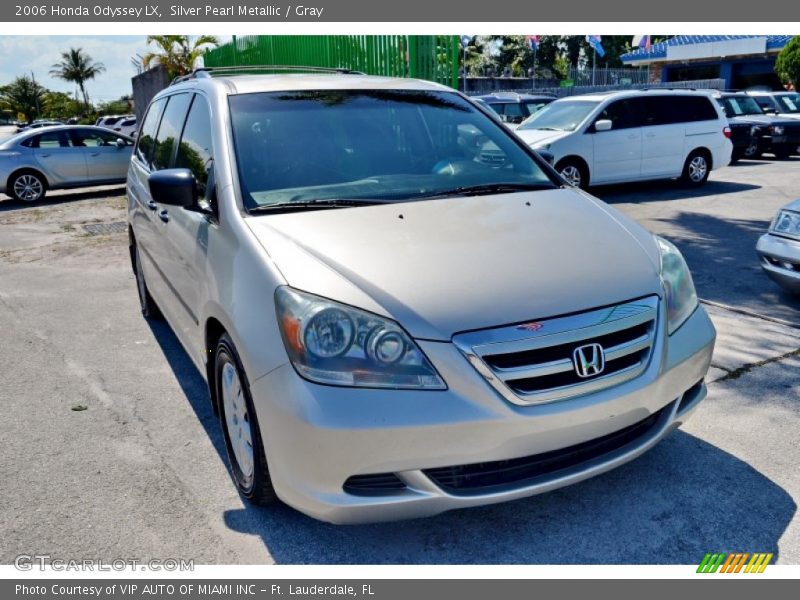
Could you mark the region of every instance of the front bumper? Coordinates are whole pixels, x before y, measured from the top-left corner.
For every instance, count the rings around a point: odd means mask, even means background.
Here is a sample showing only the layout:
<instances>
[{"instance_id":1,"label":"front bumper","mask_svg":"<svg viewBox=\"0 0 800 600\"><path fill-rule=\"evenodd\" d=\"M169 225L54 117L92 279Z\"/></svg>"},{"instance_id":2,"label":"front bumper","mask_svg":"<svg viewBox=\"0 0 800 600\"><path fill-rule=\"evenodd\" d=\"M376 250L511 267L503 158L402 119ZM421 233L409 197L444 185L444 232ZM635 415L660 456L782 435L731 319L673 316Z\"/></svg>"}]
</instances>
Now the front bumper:
<instances>
[{"instance_id":1,"label":"front bumper","mask_svg":"<svg viewBox=\"0 0 800 600\"><path fill-rule=\"evenodd\" d=\"M767 233L761 236L757 243L756 250L761 259L761 265L768 276L786 290L795 293L800 293L800 242L781 237Z\"/></svg>"},{"instance_id":2,"label":"front bumper","mask_svg":"<svg viewBox=\"0 0 800 600\"><path fill-rule=\"evenodd\" d=\"M665 342L666 334L662 330L647 371L640 377L615 387L563 401L527 406L514 405L499 396L451 343L423 342L419 344L450 387L445 392L357 389L315 385L300 378L288 363L252 383L251 389L266 449L270 473L277 493L284 502L313 517L335 523L361 523L431 516L452 509L502 502L545 492L595 476L636 458L685 421L706 394L704 378L711 360L715 337L713 324L700 306L687 322ZM661 411L642 435L620 447L540 477L466 493L445 491L424 470L529 457L587 443L635 425ZM405 486L370 496L346 492L343 486L350 476L391 473Z\"/></svg>"}]
</instances>

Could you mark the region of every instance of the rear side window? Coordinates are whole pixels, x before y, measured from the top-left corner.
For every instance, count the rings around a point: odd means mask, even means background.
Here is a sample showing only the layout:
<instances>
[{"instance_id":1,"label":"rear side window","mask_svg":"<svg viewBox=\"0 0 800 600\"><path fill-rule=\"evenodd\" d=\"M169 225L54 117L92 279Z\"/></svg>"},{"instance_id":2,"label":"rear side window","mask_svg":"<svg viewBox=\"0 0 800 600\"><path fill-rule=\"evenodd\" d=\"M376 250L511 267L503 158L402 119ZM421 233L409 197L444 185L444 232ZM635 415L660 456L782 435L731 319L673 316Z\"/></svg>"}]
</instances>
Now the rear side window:
<instances>
[{"instance_id":1,"label":"rear side window","mask_svg":"<svg viewBox=\"0 0 800 600\"><path fill-rule=\"evenodd\" d=\"M64 132L58 131L60 132L49 132L38 135L28 139L23 145L28 147L45 149L66 148L71 146L68 136Z\"/></svg>"},{"instance_id":2,"label":"rear side window","mask_svg":"<svg viewBox=\"0 0 800 600\"><path fill-rule=\"evenodd\" d=\"M162 98L151 103L142 126L135 154L144 165L149 165L149 160L154 146L155 136L161 114L166 100Z\"/></svg>"},{"instance_id":3,"label":"rear side window","mask_svg":"<svg viewBox=\"0 0 800 600\"><path fill-rule=\"evenodd\" d=\"M611 102L598 116L595 122L599 120L610 120L612 123L612 130L640 127L641 123L640 107L641 103L639 99L630 98Z\"/></svg>"},{"instance_id":4,"label":"rear side window","mask_svg":"<svg viewBox=\"0 0 800 600\"><path fill-rule=\"evenodd\" d=\"M203 97L196 95L188 115L177 154L175 164L175 168L187 168L191 170L197 180L201 198L206 196L206 186L213 158L211 132L211 121L209 109L207 103Z\"/></svg>"},{"instance_id":5,"label":"rear side window","mask_svg":"<svg viewBox=\"0 0 800 600\"><path fill-rule=\"evenodd\" d=\"M645 112L644 125L662 125L718 119L718 114L713 105L711 99L703 96L654 96L645 99Z\"/></svg>"},{"instance_id":6,"label":"rear side window","mask_svg":"<svg viewBox=\"0 0 800 600\"><path fill-rule=\"evenodd\" d=\"M154 170L159 170L167 168L171 165L175 148L176 148L191 100L192 94L183 93L170 96L156 136L154 148L151 160L151 165Z\"/></svg>"}]
</instances>

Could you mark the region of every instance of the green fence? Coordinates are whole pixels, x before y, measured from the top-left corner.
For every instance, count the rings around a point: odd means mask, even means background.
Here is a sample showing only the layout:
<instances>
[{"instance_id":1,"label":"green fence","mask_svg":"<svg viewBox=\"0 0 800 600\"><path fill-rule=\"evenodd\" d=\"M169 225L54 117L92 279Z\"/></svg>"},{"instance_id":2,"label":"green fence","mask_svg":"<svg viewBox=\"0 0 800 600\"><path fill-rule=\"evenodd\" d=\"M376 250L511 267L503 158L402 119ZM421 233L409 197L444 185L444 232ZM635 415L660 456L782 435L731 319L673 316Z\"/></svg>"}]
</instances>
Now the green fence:
<instances>
[{"instance_id":1,"label":"green fence","mask_svg":"<svg viewBox=\"0 0 800 600\"><path fill-rule=\"evenodd\" d=\"M457 36L340 35L326 36L283 35L279 36L235 36L232 41L207 52L203 58L206 67L228 67L262 65L307 66L345 68L376 75L417 78L439 82L454 88L458 88L459 62L459 42Z\"/></svg>"}]
</instances>

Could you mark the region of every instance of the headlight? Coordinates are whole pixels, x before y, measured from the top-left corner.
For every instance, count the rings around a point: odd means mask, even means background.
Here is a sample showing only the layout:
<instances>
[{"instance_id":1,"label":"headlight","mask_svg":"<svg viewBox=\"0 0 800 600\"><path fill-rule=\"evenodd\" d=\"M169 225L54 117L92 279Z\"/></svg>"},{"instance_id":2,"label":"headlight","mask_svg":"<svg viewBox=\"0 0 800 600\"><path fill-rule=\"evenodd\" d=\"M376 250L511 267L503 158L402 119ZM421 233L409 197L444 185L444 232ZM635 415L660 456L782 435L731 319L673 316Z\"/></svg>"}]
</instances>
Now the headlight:
<instances>
[{"instance_id":1,"label":"headlight","mask_svg":"<svg viewBox=\"0 0 800 600\"><path fill-rule=\"evenodd\" d=\"M800 239L800 213L788 210L782 209L777 214L770 227L770 231L777 234Z\"/></svg>"},{"instance_id":2,"label":"headlight","mask_svg":"<svg viewBox=\"0 0 800 600\"><path fill-rule=\"evenodd\" d=\"M690 272L684 258L676 247L665 239L655 236L656 241L659 249L661 262L661 279L665 290L667 306L668 332L671 336L691 315L699 304Z\"/></svg>"},{"instance_id":3,"label":"headlight","mask_svg":"<svg viewBox=\"0 0 800 600\"><path fill-rule=\"evenodd\" d=\"M380 388L446 390L444 382L416 344L394 321L320 297L286 287L279 287L275 294L277 317L283 340L292 364L303 377L314 382L332 385Z\"/></svg>"},{"instance_id":4,"label":"headlight","mask_svg":"<svg viewBox=\"0 0 800 600\"><path fill-rule=\"evenodd\" d=\"M784 126L778 125L776 125L772 127L772 131L774 135L783 135L784 133Z\"/></svg>"},{"instance_id":5,"label":"headlight","mask_svg":"<svg viewBox=\"0 0 800 600\"><path fill-rule=\"evenodd\" d=\"M531 147L535 150L549 150L551 146L551 143L547 143L543 144L535 144Z\"/></svg>"}]
</instances>

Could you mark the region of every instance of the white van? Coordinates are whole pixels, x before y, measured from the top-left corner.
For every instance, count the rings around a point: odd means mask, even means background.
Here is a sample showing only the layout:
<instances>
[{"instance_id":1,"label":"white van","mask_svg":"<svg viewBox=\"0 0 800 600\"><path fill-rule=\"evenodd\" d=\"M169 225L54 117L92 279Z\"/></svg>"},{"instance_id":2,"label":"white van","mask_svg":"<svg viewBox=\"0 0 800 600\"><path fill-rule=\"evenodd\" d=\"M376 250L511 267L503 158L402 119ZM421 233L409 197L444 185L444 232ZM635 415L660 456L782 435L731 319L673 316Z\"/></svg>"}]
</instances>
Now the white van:
<instances>
[{"instance_id":1,"label":"white van","mask_svg":"<svg viewBox=\"0 0 800 600\"><path fill-rule=\"evenodd\" d=\"M682 177L689 185L702 185L707 180L710 170L729 165L732 149L728 122L722 110L706 92L659 90L631 90L600 94L570 97L549 104L521 124L514 132L536 150L547 150L553 154L556 168L571 184L584 188L590 185Z\"/></svg>"}]
</instances>

